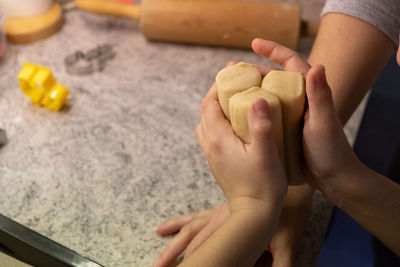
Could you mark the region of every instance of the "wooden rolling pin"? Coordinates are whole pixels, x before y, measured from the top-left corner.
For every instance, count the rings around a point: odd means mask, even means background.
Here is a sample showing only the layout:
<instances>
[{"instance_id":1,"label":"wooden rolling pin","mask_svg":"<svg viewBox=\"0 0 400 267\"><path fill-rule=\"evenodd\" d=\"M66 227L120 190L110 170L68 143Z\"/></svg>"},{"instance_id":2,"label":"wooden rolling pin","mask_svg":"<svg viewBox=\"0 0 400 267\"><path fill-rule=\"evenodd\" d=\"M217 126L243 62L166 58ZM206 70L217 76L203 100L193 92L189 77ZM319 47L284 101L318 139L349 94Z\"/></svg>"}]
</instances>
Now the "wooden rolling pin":
<instances>
[{"instance_id":1,"label":"wooden rolling pin","mask_svg":"<svg viewBox=\"0 0 400 267\"><path fill-rule=\"evenodd\" d=\"M76 6L84 10L97 14L121 16L139 20L143 35L149 39L197 44L250 48L253 39L257 37L275 41L292 49L296 48L300 34L308 36L315 36L319 22L301 22L300 5L293 3L263 2L239 0L143 0L141 5L129 5L106 0L75 0Z\"/></svg>"}]
</instances>

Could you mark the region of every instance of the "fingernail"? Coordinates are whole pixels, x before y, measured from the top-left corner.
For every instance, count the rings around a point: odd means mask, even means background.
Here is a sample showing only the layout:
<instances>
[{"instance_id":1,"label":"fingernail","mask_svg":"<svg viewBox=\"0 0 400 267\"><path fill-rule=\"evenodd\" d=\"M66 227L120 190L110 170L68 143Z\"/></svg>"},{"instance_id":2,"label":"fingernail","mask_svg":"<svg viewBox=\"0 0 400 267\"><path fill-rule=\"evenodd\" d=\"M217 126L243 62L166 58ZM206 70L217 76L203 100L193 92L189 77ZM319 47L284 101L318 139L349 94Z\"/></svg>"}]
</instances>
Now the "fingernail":
<instances>
[{"instance_id":1,"label":"fingernail","mask_svg":"<svg viewBox=\"0 0 400 267\"><path fill-rule=\"evenodd\" d=\"M254 112L259 115L266 115L268 112L268 106L267 102L263 99L259 99L254 103L253 108Z\"/></svg>"}]
</instances>

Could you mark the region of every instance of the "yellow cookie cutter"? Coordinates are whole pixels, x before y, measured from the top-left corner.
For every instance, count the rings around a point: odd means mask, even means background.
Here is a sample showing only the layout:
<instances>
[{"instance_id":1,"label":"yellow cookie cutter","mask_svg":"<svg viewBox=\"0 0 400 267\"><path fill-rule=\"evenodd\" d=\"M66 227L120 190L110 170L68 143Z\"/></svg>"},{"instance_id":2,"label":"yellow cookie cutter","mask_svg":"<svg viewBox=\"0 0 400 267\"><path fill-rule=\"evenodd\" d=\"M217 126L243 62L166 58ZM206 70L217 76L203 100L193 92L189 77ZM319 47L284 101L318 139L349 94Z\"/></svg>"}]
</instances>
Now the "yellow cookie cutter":
<instances>
[{"instance_id":1,"label":"yellow cookie cutter","mask_svg":"<svg viewBox=\"0 0 400 267\"><path fill-rule=\"evenodd\" d=\"M20 86L23 93L31 98L33 104L38 106L42 106L50 110L59 111L63 106L68 99L69 93L68 89L60 84L56 83L56 80L53 75L49 68L32 64L33 63L24 63L23 67L18 75L18 79L20 83Z\"/></svg>"}]
</instances>

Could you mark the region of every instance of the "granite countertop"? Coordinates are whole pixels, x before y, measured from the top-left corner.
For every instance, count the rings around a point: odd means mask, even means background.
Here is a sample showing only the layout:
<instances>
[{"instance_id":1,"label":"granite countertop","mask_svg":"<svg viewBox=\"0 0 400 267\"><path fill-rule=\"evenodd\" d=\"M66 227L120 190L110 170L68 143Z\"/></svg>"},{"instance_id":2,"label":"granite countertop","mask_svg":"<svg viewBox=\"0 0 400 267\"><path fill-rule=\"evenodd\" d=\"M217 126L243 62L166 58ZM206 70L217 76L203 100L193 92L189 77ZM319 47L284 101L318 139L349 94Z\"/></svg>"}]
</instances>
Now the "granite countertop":
<instances>
[{"instance_id":1,"label":"granite countertop","mask_svg":"<svg viewBox=\"0 0 400 267\"><path fill-rule=\"evenodd\" d=\"M0 213L5 215L62 244L106 266L149 266L171 239L158 237L154 231L157 224L171 217L218 206L225 199L209 172L204 158L196 140L194 129L199 120L199 110L200 102L213 81L216 74L229 60L244 61L261 64L271 64L250 51L152 42L145 40L140 33L136 22L120 19L95 16L75 11L66 14L66 23L59 33L43 41L28 45L10 46L9 54L12 58L7 67L0 70L0 127L7 130L8 143L0 149ZM50 67L58 82L69 88L72 96L67 109L57 113L33 106L27 97L20 92L17 80L17 75L24 61ZM117 53L116 57L108 62L104 70L87 76L72 76L66 73L63 62L65 56L79 49L84 51L104 43L111 44ZM326 228L330 207L318 193L314 198L313 212L296 266L310 266L314 262ZM303 55L308 56L310 40L303 40L300 47ZM323 1L314 1L319 11Z\"/></svg>"}]
</instances>

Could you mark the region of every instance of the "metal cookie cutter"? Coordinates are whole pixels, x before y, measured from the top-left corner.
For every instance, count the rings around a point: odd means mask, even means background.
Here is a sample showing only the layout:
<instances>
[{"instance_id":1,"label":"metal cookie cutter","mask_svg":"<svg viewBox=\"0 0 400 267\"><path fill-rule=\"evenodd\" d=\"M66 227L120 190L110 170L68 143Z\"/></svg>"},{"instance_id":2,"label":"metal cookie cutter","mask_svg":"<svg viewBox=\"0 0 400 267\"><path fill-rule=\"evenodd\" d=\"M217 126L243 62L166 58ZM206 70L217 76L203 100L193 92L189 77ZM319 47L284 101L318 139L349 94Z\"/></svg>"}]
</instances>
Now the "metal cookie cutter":
<instances>
[{"instance_id":1,"label":"metal cookie cutter","mask_svg":"<svg viewBox=\"0 0 400 267\"><path fill-rule=\"evenodd\" d=\"M67 72L72 75L85 75L90 74L96 71L103 71L104 67L107 60L111 60L117 54L113 50L111 46L107 44L101 45L87 52L86 54L80 51L78 51L73 54L66 57L64 61L66 68Z\"/></svg>"}]
</instances>

